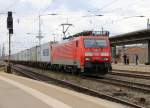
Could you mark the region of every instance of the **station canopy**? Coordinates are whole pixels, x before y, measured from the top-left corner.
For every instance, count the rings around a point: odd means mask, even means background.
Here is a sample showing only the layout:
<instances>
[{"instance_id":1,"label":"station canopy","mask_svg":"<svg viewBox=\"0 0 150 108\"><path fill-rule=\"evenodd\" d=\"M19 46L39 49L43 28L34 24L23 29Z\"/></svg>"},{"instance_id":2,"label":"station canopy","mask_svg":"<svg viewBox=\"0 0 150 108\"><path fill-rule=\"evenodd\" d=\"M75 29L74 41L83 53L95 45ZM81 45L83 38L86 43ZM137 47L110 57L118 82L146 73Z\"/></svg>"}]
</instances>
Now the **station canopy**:
<instances>
[{"instance_id":1,"label":"station canopy","mask_svg":"<svg viewBox=\"0 0 150 108\"><path fill-rule=\"evenodd\" d=\"M115 45L122 45L127 44L125 45L129 44L144 43L148 41L149 39L150 41L150 29L143 29L145 30L141 30L127 33L114 36L112 36L110 37L110 41L112 46Z\"/></svg>"}]
</instances>

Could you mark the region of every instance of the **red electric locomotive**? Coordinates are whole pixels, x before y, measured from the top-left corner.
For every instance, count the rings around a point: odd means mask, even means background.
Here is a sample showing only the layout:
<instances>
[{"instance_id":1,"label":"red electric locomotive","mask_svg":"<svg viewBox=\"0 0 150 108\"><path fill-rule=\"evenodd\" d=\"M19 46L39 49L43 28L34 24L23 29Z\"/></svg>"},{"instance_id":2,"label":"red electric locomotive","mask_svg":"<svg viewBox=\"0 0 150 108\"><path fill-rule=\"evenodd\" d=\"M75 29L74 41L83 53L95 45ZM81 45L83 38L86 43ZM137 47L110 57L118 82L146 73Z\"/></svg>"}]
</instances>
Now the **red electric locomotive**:
<instances>
[{"instance_id":1,"label":"red electric locomotive","mask_svg":"<svg viewBox=\"0 0 150 108\"><path fill-rule=\"evenodd\" d=\"M109 32L107 31L84 31L86 32L82 32L64 39L64 41L60 43L55 44L51 46L51 63L54 69L65 70L71 72L79 72L82 74L102 75L106 74L110 69L111 71L111 55L109 39Z\"/></svg>"}]
</instances>

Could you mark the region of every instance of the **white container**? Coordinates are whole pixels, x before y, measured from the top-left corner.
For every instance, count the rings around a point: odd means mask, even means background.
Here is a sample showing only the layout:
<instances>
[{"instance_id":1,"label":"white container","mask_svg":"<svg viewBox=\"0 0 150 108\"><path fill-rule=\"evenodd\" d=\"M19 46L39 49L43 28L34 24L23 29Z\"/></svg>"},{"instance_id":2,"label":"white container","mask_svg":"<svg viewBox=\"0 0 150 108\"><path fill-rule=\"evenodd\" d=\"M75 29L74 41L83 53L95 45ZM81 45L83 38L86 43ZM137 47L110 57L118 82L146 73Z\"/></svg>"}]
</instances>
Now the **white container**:
<instances>
[{"instance_id":1,"label":"white container","mask_svg":"<svg viewBox=\"0 0 150 108\"><path fill-rule=\"evenodd\" d=\"M50 45L51 45L49 41L48 43L46 43L42 45L41 46L41 55L39 59L41 62L50 62Z\"/></svg>"}]
</instances>

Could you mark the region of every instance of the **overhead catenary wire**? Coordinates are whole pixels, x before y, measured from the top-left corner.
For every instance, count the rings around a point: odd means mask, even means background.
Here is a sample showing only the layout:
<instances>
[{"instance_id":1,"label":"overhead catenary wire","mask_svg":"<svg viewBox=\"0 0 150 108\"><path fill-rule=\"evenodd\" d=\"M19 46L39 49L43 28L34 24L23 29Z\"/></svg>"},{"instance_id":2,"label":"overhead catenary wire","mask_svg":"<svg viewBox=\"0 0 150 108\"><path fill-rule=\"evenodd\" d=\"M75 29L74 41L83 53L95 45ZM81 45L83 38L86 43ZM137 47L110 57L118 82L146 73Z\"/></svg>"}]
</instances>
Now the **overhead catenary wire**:
<instances>
[{"instance_id":1,"label":"overhead catenary wire","mask_svg":"<svg viewBox=\"0 0 150 108\"><path fill-rule=\"evenodd\" d=\"M40 11L43 11L39 13L43 13L47 12L51 5L51 3L55 1L56 0L52 0L52 2L50 2L50 4L44 9Z\"/></svg>"},{"instance_id":2,"label":"overhead catenary wire","mask_svg":"<svg viewBox=\"0 0 150 108\"><path fill-rule=\"evenodd\" d=\"M99 9L97 10L100 11L104 9L107 8L112 5L118 1L120 0L113 0L113 1L105 5Z\"/></svg>"},{"instance_id":3,"label":"overhead catenary wire","mask_svg":"<svg viewBox=\"0 0 150 108\"><path fill-rule=\"evenodd\" d=\"M6 8L2 11L4 12L9 10L13 10L11 9L20 3L20 0L19 1L17 0L11 4Z\"/></svg>"},{"instance_id":4,"label":"overhead catenary wire","mask_svg":"<svg viewBox=\"0 0 150 108\"><path fill-rule=\"evenodd\" d=\"M112 5L118 1L120 0L114 0L106 4L100 8L95 10L96 11L92 11L88 10L88 12L95 12L105 10L103 9L107 8Z\"/></svg>"}]
</instances>

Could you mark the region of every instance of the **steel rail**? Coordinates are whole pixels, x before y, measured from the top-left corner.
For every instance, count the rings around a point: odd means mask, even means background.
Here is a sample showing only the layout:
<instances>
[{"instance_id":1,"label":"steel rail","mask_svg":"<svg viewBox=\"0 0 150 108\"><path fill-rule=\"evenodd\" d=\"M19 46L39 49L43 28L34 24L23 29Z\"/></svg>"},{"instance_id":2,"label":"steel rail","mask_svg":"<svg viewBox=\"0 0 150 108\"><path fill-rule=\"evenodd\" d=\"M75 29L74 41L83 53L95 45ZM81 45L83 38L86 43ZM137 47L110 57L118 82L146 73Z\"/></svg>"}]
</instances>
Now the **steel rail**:
<instances>
[{"instance_id":1,"label":"steel rail","mask_svg":"<svg viewBox=\"0 0 150 108\"><path fill-rule=\"evenodd\" d=\"M144 73L144 76L141 72L141 74L137 74L126 72L120 72L112 71L112 72L108 74L112 75L121 76L128 77L137 78L150 80L150 75L145 75Z\"/></svg>"},{"instance_id":2,"label":"steel rail","mask_svg":"<svg viewBox=\"0 0 150 108\"><path fill-rule=\"evenodd\" d=\"M119 72L132 73L142 74L146 75L150 75L150 72L144 72L138 71L126 70L117 69L113 69L112 72Z\"/></svg>"},{"instance_id":3,"label":"steel rail","mask_svg":"<svg viewBox=\"0 0 150 108\"><path fill-rule=\"evenodd\" d=\"M99 82L106 83L113 85L124 87L134 90L140 91L146 93L150 93L150 85L140 83L136 83L123 80L120 80L112 78L104 77L104 79L93 78L89 78L89 77L86 79L90 79L90 80Z\"/></svg>"}]
</instances>

